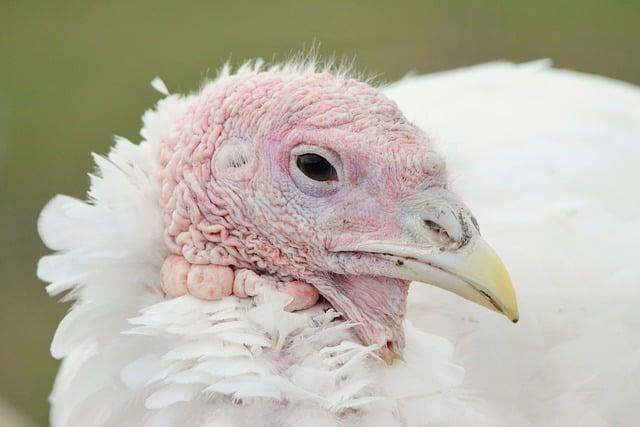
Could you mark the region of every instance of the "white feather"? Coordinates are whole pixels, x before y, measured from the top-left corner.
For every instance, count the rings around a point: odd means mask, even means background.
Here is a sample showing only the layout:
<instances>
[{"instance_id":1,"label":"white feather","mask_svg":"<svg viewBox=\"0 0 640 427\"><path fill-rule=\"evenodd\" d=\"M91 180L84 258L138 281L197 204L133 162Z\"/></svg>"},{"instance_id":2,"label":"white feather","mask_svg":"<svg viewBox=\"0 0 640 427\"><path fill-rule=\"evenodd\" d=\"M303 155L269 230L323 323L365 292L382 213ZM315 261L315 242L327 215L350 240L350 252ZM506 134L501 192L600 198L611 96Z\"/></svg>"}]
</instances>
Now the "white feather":
<instances>
[{"instance_id":1,"label":"white feather","mask_svg":"<svg viewBox=\"0 0 640 427\"><path fill-rule=\"evenodd\" d=\"M167 87L164 81L159 77L155 77L151 82L151 85L155 90L164 95L166 96L170 95Z\"/></svg>"}]
</instances>

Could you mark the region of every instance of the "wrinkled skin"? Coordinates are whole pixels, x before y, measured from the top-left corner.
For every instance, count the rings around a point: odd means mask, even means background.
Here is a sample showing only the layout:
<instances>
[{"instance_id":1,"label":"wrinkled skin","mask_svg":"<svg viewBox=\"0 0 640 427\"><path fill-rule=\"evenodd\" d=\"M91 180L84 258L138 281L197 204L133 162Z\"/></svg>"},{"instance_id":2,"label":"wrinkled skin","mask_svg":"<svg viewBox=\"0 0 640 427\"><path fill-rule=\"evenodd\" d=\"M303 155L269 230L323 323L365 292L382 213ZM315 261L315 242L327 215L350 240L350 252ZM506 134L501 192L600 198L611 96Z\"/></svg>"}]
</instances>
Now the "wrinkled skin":
<instances>
[{"instance_id":1,"label":"wrinkled skin","mask_svg":"<svg viewBox=\"0 0 640 427\"><path fill-rule=\"evenodd\" d=\"M201 298L216 299L232 293L242 297L256 295L257 287L270 284L292 295L291 310L302 309L315 304L319 293L349 319L359 323L356 330L365 343L381 345L381 352L398 353L405 344L402 327L409 281L385 273L394 267L387 261L369 254L339 250L363 240L392 239L415 239L428 243L451 244L450 235L463 234L463 228L447 229L448 234L427 239L414 233L406 211L416 205L415 196L446 187L444 164L423 132L407 121L394 103L365 83L325 73L289 74L268 72L229 77L206 87L161 146L162 205L166 227L165 240L171 253L163 268L163 288L171 297L191 293ZM337 171L337 179L327 182L314 182L296 168L295 156L310 151L329 159Z\"/></svg>"}]
</instances>

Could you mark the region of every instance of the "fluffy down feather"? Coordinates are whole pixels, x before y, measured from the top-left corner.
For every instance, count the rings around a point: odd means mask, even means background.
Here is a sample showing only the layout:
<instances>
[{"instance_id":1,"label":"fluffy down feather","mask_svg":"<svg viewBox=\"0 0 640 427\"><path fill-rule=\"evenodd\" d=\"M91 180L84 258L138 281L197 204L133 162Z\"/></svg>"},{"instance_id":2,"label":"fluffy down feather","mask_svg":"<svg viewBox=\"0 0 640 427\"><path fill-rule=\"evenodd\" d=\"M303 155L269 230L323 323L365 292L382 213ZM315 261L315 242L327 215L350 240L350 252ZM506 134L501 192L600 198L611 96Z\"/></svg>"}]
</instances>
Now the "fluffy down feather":
<instances>
[{"instance_id":1,"label":"fluffy down feather","mask_svg":"<svg viewBox=\"0 0 640 427\"><path fill-rule=\"evenodd\" d=\"M503 255L518 287L522 317L517 327L437 289L415 288L410 297L405 358L389 367L374 356L373 349L360 344L349 327L327 306L296 313L285 312L286 297L270 292L260 305L230 297L218 302L203 302L187 296L165 301L159 288L159 270L165 254L157 177L158 142L173 119L182 113L187 98L169 94L144 116L143 142L136 146L120 137L106 159L96 155L97 174L92 177L88 203L59 195L44 210L38 226L43 240L58 253L42 258L37 271L53 296L64 292L77 303L61 323L52 344L52 355L64 360L51 397L53 426L98 425L266 425L279 426L392 425L635 426L640 396L640 317L638 313L640 270L636 262L640 225L640 203L630 184L639 180L636 164L640 156L640 91L634 87L592 76L551 69L543 62L518 66L499 63L429 76L407 78L384 89L411 119L442 143L457 189L481 219L484 234ZM154 87L167 94L166 85L154 80Z\"/></svg>"}]
</instances>

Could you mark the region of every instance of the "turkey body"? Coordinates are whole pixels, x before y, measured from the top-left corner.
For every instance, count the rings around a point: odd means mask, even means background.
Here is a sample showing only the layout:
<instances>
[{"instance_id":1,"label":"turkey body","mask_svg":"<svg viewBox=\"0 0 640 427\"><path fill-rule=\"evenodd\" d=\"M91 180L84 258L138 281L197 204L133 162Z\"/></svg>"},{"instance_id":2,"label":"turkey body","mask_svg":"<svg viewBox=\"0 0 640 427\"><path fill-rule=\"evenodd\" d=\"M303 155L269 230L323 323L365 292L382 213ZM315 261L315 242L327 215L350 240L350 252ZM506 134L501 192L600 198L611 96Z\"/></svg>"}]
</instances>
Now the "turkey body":
<instances>
[{"instance_id":1,"label":"turkey body","mask_svg":"<svg viewBox=\"0 0 640 427\"><path fill-rule=\"evenodd\" d=\"M502 396L494 401L494 416L503 419L495 425L635 425L640 396L640 319L635 308L640 301L640 270L637 265L640 230L640 194L633 187L640 177L634 165L640 158L640 92L637 87L599 77L548 68L545 61L523 65L491 64L455 72L415 78L389 87L387 94L397 101L410 119L427 129L433 129L452 170L454 184L480 219L485 236L503 254L517 287L522 316L516 328L469 306L462 312L454 298L431 289L411 288L422 293L411 298L410 318L421 327L453 340L461 364L467 369L466 379L479 396ZM429 99L428 107L419 103L421 99Z\"/></svg>"},{"instance_id":2,"label":"turkey body","mask_svg":"<svg viewBox=\"0 0 640 427\"><path fill-rule=\"evenodd\" d=\"M312 425L635 426L640 402L640 338L638 241L640 237L640 197L636 187L640 179L640 88L607 79L550 68L545 61L521 65L497 63L432 75L409 77L383 88L384 94L396 101L408 119L429 131L447 160L453 184L479 218L483 234L505 258L518 292L522 320L514 326L500 317L435 288L413 287L409 299L405 358L389 366L375 357L374 350L359 343L347 324L327 306L296 313L285 313L283 297L273 292L259 305L233 297L213 302L198 301L188 296L164 301L157 277L166 252L162 240L162 218L158 208L157 141L183 107L178 98L169 95L144 117L143 141L139 146L120 139L107 158L95 157L100 176L91 177L90 204L59 195L45 208L39 224L41 237L57 254L42 258L38 272L52 294L68 291L78 301L57 330L51 354L64 360L51 397L53 426L98 425Z\"/></svg>"}]
</instances>

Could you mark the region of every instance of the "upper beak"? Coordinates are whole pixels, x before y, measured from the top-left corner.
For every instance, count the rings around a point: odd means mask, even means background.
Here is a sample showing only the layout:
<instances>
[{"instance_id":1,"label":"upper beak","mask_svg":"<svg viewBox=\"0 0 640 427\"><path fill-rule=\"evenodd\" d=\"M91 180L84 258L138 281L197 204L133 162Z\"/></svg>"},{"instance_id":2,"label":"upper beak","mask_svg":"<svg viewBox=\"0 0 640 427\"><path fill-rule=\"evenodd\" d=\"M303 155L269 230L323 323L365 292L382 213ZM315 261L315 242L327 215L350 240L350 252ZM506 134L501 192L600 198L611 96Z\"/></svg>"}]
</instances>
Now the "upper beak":
<instances>
[{"instance_id":1,"label":"upper beak","mask_svg":"<svg viewBox=\"0 0 640 427\"><path fill-rule=\"evenodd\" d=\"M390 270L390 275L407 280L421 282L442 288L483 306L503 314L513 322L517 322L519 317L514 288L508 272L496 253L480 236L476 236L473 240L461 248L451 251L439 251L425 245L377 241L360 242L356 250L371 253L394 262L394 266Z\"/></svg>"}]
</instances>

